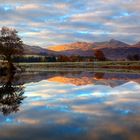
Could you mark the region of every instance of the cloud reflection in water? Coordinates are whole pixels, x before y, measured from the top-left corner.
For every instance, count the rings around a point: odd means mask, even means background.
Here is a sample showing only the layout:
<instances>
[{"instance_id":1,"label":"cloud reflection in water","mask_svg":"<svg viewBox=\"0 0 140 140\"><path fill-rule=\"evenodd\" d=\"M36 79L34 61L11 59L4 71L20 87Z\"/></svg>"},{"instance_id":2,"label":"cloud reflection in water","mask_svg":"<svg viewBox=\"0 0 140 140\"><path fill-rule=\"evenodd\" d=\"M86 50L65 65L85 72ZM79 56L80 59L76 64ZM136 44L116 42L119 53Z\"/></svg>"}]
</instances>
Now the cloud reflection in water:
<instances>
[{"instance_id":1,"label":"cloud reflection in water","mask_svg":"<svg viewBox=\"0 0 140 140\"><path fill-rule=\"evenodd\" d=\"M132 139L136 140L140 138L139 129L140 131L140 102L139 104L140 96L140 86L138 83L131 81L124 84L113 87L106 85L96 85L92 84L76 86L76 85L68 83L67 84L58 82L50 81L48 79L35 83L31 83L25 84L25 91L24 95L28 97L24 101L21 107L21 111L16 114L6 117L8 118L0 117L1 125L0 137L4 140L8 140L12 137L14 139L28 139L31 137L36 140L41 139L57 140L70 139L78 139L82 140L89 139L105 139L109 140L116 139L126 139L130 140Z\"/></svg>"}]
</instances>

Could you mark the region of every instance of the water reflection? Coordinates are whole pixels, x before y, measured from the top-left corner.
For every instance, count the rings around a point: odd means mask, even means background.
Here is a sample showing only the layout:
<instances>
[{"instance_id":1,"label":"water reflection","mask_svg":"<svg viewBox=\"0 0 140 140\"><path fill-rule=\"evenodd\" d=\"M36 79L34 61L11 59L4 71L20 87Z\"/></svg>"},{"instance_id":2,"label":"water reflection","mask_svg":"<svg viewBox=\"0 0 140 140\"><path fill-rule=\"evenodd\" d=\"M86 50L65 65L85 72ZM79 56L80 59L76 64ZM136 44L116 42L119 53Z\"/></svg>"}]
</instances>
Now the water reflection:
<instances>
[{"instance_id":1,"label":"water reflection","mask_svg":"<svg viewBox=\"0 0 140 140\"><path fill-rule=\"evenodd\" d=\"M72 73L68 72L57 73L50 72L46 73L24 73L20 75L23 76L14 82L20 85L24 84L25 88L24 96L28 96L24 100L19 112L15 114L11 114L7 117L0 116L0 126L1 124L0 133L0 139L5 140L21 140L33 138L35 140L45 139L50 140L117 140L140 140L140 133L139 135L140 128L140 82L140 74L124 74L104 73L82 72L76 72Z\"/></svg>"},{"instance_id":2,"label":"water reflection","mask_svg":"<svg viewBox=\"0 0 140 140\"><path fill-rule=\"evenodd\" d=\"M84 71L82 72L75 71L71 72L64 71L62 72L44 72L26 73L22 73L21 76L22 78L18 80L18 83L23 84L25 83L38 82L42 80L47 80L51 82L55 82L69 84L73 84L77 86L84 85L92 84L97 85L107 85L113 87L121 85L130 81L134 81L135 82L140 83L140 74L133 74L125 73L127 74L117 73L113 73L91 72Z\"/></svg>"},{"instance_id":3,"label":"water reflection","mask_svg":"<svg viewBox=\"0 0 140 140\"><path fill-rule=\"evenodd\" d=\"M4 79L4 81L0 83L0 110L3 114L4 115L6 116L14 112L15 112L19 111L19 107L22 102L22 101L25 97L23 96L24 92L24 90L23 86L19 85L17 86L14 82L14 75L11 73L10 73L6 76L4 76L5 81Z\"/></svg>"}]
</instances>

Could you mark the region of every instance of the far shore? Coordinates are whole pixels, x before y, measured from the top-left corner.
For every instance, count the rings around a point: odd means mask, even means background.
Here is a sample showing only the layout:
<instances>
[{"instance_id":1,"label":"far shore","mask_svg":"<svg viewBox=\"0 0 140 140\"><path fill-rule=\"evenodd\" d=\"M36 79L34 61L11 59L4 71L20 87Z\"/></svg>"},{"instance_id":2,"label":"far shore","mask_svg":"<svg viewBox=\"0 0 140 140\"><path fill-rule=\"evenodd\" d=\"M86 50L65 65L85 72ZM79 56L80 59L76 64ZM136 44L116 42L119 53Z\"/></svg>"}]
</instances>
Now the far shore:
<instances>
[{"instance_id":1,"label":"far shore","mask_svg":"<svg viewBox=\"0 0 140 140\"><path fill-rule=\"evenodd\" d=\"M31 72L52 71L84 71L107 72L113 72L130 73L140 73L140 61L95 61L93 62L51 62L29 63L14 63L14 65L16 65L18 69L18 71L27 72ZM0 74L2 74L2 72L6 70L4 63L0 62Z\"/></svg>"}]
</instances>

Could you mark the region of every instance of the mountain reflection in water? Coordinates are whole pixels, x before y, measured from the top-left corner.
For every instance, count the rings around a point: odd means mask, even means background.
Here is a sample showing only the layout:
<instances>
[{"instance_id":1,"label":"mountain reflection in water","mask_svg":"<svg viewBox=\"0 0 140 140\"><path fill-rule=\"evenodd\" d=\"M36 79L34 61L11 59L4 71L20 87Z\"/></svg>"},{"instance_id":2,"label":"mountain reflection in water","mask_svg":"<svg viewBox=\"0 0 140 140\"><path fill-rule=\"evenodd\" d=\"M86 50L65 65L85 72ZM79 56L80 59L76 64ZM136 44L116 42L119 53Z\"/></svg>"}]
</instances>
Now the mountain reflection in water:
<instances>
[{"instance_id":1,"label":"mountain reflection in water","mask_svg":"<svg viewBox=\"0 0 140 140\"><path fill-rule=\"evenodd\" d=\"M38 82L42 80L46 80L54 82L62 83L67 84L73 84L77 86L84 85L92 84L97 85L108 85L112 87L120 85L126 83L130 81L134 81L135 82L140 83L140 74L132 74L110 73L99 73L89 72L83 71L85 72L80 72L74 71L76 72L44 72L24 73L19 76L21 77L17 82L17 84L22 84L34 82Z\"/></svg>"},{"instance_id":2,"label":"mountain reflection in water","mask_svg":"<svg viewBox=\"0 0 140 140\"><path fill-rule=\"evenodd\" d=\"M20 76L16 75L8 81L4 76L0 78L0 82L5 84L1 85L0 88L1 97L0 102L1 107L0 108L2 113L0 116L0 139L5 140L27 140L31 138L35 140L79 140L139 140L140 138L140 90L140 74L101 73L85 72L60 72L22 73ZM16 109L9 109L12 111L6 111L9 113L3 113L3 107L12 108L13 103ZM16 113L11 113L16 111L20 110Z\"/></svg>"}]
</instances>

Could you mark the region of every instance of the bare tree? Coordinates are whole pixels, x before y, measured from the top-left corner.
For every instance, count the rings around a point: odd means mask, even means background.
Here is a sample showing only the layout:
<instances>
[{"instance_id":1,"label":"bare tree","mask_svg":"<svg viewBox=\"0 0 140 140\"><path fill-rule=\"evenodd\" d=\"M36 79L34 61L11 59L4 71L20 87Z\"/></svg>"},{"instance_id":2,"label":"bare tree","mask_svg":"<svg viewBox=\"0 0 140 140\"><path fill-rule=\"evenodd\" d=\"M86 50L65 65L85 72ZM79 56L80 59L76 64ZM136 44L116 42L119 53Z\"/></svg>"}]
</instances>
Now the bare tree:
<instances>
[{"instance_id":1,"label":"bare tree","mask_svg":"<svg viewBox=\"0 0 140 140\"><path fill-rule=\"evenodd\" d=\"M19 33L14 29L6 27L2 27L2 29L0 31L0 52L4 59L5 60L8 62L8 67L10 72L13 71L15 67L14 67L12 59L15 55L19 55L23 54L23 43L21 39L20 38L17 33Z\"/></svg>"}]
</instances>

